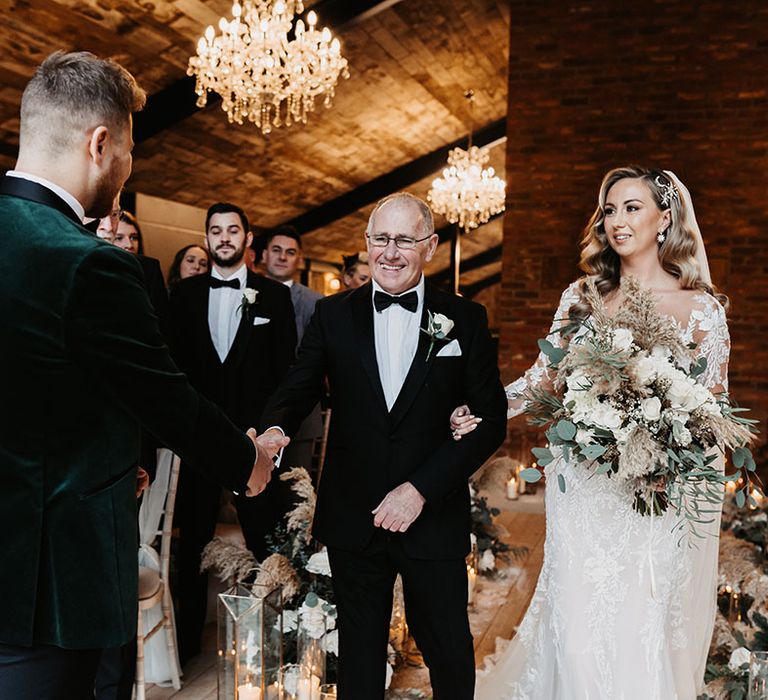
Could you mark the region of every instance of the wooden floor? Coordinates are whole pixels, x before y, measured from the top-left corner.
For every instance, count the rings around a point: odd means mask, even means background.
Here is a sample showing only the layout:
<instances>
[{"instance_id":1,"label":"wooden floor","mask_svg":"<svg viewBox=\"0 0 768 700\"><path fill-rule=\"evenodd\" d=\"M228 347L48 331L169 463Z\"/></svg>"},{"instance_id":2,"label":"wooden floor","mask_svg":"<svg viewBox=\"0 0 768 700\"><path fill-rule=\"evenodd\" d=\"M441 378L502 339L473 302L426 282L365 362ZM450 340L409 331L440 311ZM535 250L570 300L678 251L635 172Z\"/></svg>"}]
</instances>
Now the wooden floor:
<instances>
[{"instance_id":1,"label":"wooden floor","mask_svg":"<svg viewBox=\"0 0 768 700\"><path fill-rule=\"evenodd\" d=\"M508 531L504 538L511 545L528 547L527 554L515 561L509 562L503 572L504 578L490 579L480 578L475 603L470 609L470 621L475 641L476 664L482 668L484 657L495 650L497 638L507 639L513 636L530 601L542 563L545 526L542 498L538 496L525 496L516 502L489 500L489 504L503 509L496 521ZM181 691L148 685L147 700L217 700L217 686L215 659L215 627L209 624L204 641L205 651L186 666ZM410 688L429 689L427 673L425 668L405 667L397 671L392 684L392 688Z\"/></svg>"}]
</instances>

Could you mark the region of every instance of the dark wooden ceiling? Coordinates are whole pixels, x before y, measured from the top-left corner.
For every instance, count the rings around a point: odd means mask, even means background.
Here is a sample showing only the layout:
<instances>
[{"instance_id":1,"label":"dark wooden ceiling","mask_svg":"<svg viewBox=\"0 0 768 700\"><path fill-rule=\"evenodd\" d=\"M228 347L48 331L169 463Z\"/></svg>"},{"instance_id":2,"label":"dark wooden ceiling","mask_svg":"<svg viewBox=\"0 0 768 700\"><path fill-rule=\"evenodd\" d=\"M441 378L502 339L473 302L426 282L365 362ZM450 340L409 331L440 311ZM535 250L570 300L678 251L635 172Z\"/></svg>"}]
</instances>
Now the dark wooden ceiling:
<instances>
[{"instance_id":1,"label":"dark wooden ceiling","mask_svg":"<svg viewBox=\"0 0 768 700\"><path fill-rule=\"evenodd\" d=\"M503 119L507 109L506 84L510 11L505 0L405 0L376 3L313 1L323 26L323 6L333 18L345 17L335 29L349 63L351 78L339 84L333 106L328 110L319 105L306 126L275 130L265 139L253 125L231 126L219 106L212 106L175 121L137 145L128 189L202 207L219 198L242 204L255 224L268 227L295 219L362 187L465 136L470 118L463 92L468 87L475 89L474 124L477 129ZM37 64L54 49L84 49L116 58L130 70L151 96L182 84L188 59L205 27L230 12L231 1L220 0L11 0L0 29L2 52L0 59L0 168L11 168L16 156L20 92ZM366 220L372 206L363 195L352 213L339 209L340 216L326 224L307 232L304 239L308 256L337 262L342 254L360 248ZM497 220L466 237L463 257L468 258L500 245L501 221ZM398 186L424 196L435 173L408 179ZM501 264L494 262L466 273L466 284L497 273ZM504 175L504 144L492 147L492 165ZM448 244L441 247L430 271L448 266Z\"/></svg>"}]
</instances>

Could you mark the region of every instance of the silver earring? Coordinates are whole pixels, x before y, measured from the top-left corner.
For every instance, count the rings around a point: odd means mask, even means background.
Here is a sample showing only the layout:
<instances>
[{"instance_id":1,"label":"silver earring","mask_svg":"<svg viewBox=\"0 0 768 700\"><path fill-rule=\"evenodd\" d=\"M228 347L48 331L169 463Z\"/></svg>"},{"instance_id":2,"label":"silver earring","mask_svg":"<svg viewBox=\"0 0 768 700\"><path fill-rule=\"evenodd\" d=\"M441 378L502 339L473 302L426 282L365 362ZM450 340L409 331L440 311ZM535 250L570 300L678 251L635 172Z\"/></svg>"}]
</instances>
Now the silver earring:
<instances>
[{"instance_id":1,"label":"silver earring","mask_svg":"<svg viewBox=\"0 0 768 700\"><path fill-rule=\"evenodd\" d=\"M666 239L666 231L662 231L657 234L657 240L659 244L660 245L664 243Z\"/></svg>"}]
</instances>

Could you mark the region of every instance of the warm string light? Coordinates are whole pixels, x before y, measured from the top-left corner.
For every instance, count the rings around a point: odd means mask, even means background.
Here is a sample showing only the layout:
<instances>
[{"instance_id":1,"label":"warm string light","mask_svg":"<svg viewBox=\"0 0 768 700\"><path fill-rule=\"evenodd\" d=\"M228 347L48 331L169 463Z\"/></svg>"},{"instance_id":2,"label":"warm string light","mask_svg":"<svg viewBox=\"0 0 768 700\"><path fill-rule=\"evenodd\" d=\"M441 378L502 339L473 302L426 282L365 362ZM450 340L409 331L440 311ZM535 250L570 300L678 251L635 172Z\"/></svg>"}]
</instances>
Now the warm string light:
<instances>
[{"instance_id":1,"label":"warm string light","mask_svg":"<svg viewBox=\"0 0 768 700\"><path fill-rule=\"evenodd\" d=\"M321 31L316 28L318 18L314 11L308 12L306 25L302 19L296 21L293 39L289 40L295 14L303 12L302 0L245 0L232 6L232 20L220 18L218 35L210 25L198 42L196 55L190 58L187 74L196 76L197 105L202 108L207 102L208 91L220 94L230 123L242 124L247 120L257 125L266 136L273 128L298 122L306 123L308 113L314 111L315 97L324 96L324 106L330 107L339 77L349 78L347 60L341 55L340 44L327 27Z\"/></svg>"}]
</instances>

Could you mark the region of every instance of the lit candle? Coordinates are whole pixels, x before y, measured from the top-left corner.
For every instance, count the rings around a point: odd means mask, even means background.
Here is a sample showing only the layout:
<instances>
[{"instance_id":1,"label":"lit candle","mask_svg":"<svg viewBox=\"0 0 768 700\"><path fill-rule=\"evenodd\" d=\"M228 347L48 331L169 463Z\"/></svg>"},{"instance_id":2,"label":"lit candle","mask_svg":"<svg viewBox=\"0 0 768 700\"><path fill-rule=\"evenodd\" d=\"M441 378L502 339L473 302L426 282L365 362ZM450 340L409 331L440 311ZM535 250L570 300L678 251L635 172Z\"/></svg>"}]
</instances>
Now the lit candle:
<instances>
[{"instance_id":1,"label":"lit candle","mask_svg":"<svg viewBox=\"0 0 768 700\"><path fill-rule=\"evenodd\" d=\"M507 495L507 499L512 500L518 500L518 481L517 477L513 475L508 480L506 489Z\"/></svg>"},{"instance_id":2,"label":"lit candle","mask_svg":"<svg viewBox=\"0 0 768 700\"><path fill-rule=\"evenodd\" d=\"M735 494L736 490L736 482L732 481L727 481L726 484L726 493L731 494Z\"/></svg>"},{"instance_id":3,"label":"lit candle","mask_svg":"<svg viewBox=\"0 0 768 700\"><path fill-rule=\"evenodd\" d=\"M320 680L317 676L313 675L309 678L304 678L300 679L298 685L297 700L319 700L320 696Z\"/></svg>"},{"instance_id":4,"label":"lit candle","mask_svg":"<svg viewBox=\"0 0 768 700\"><path fill-rule=\"evenodd\" d=\"M238 700L262 700L262 695L260 687L253 685L250 681L245 684L238 686L238 691L237 696Z\"/></svg>"},{"instance_id":5,"label":"lit candle","mask_svg":"<svg viewBox=\"0 0 768 700\"><path fill-rule=\"evenodd\" d=\"M476 582L476 572L474 568L469 565L467 569L468 579L468 604L472 604L474 599L474 593Z\"/></svg>"}]
</instances>

